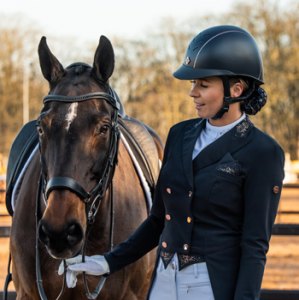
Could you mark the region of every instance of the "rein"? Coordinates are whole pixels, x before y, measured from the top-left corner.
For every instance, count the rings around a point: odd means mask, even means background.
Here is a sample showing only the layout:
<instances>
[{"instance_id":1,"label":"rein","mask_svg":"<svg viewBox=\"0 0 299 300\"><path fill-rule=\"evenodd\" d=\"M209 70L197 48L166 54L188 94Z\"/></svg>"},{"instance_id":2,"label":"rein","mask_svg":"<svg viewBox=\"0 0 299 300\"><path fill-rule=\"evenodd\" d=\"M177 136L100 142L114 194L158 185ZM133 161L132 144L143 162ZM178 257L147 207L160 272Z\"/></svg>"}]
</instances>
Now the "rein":
<instances>
[{"instance_id":1,"label":"rein","mask_svg":"<svg viewBox=\"0 0 299 300\"><path fill-rule=\"evenodd\" d=\"M89 290L87 281L86 274L87 273L83 272L83 279L85 291L87 298L93 300L97 298L105 283L107 277L103 276L101 276L97 285L93 292ZM114 237L114 211L113 190L113 183L111 180L111 183L109 187L110 209L110 230L109 234L110 238L110 252L113 248L114 244L113 245ZM85 262L85 251L87 238L84 241L83 249L82 254L82 261ZM88 237L90 230L90 225L87 229L86 236L87 237Z\"/></svg>"},{"instance_id":2,"label":"rein","mask_svg":"<svg viewBox=\"0 0 299 300\"><path fill-rule=\"evenodd\" d=\"M79 196L86 206L88 224L92 225L94 222L102 200L110 184L110 188L111 217L110 232L110 246L112 250L113 244L114 218L113 195L112 179L117 161L118 146L119 142L118 112L120 105L113 90L109 87L108 93L104 92L100 92L90 93L78 96L48 95L44 98L44 104L51 102L62 102L66 103L81 102L93 99L97 99L107 101L114 109L108 154L103 172L101 177L94 187L90 191L86 191L77 181L70 177L52 177L47 182L43 173L42 172L37 195L36 212L36 229L38 228L39 214L39 198L42 194L46 202L51 191L59 189L67 189ZM39 294L42 300L47 300L47 298L42 283L42 279L40 267L40 261L38 245L39 243L38 230L36 230L36 266L37 282ZM104 285L106 277L101 277L98 284L93 292L90 292L87 283L85 271L83 277L85 291L88 299L96 299ZM87 237L89 232L90 226L88 226L82 250L83 263L85 260L85 252ZM66 269L64 273L63 284L61 291L56 299L60 298L63 292L65 285L65 281Z\"/></svg>"}]
</instances>

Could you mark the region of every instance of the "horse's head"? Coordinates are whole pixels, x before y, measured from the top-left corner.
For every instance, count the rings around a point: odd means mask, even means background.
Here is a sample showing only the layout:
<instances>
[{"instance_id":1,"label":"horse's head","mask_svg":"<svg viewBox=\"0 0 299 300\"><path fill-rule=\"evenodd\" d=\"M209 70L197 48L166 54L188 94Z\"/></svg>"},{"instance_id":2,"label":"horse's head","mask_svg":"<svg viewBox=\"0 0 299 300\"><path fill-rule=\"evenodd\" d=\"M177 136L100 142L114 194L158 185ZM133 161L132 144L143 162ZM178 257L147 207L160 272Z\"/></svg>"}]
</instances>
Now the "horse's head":
<instances>
[{"instance_id":1,"label":"horse's head","mask_svg":"<svg viewBox=\"0 0 299 300\"><path fill-rule=\"evenodd\" d=\"M44 105L37 123L37 128L39 136L42 172L42 191L47 204L39 224L38 232L40 240L45 244L52 257L65 258L73 256L79 252L82 247L88 222L92 222L99 207L101 199L111 178L116 160L118 136L117 123L118 102L115 94L108 84L108 80L114 69L114 54L111 42L103 35L96 50L92 67L83 63L75 63L65 69L48 48L45 37L41 39L38 50L41 69L44 77L49 82L50 88L49 94L44 99Z\"/></svg>"}]
</instances>

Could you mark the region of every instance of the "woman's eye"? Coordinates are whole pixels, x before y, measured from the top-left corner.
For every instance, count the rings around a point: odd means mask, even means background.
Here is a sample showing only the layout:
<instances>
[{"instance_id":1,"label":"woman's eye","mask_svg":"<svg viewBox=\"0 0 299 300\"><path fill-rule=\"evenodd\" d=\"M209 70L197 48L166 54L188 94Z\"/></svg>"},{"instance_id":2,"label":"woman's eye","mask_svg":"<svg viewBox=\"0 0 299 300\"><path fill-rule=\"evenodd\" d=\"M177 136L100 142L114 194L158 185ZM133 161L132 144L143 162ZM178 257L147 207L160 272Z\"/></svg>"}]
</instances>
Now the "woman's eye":
<instances>
[{"instance_id":1,"label":"woman's eye","mask_svg":"<svg viewBox=\"0 0 299 300\"><path fill-rule=\"evenodd\" d=\"M194 80L190 80L190 82L192 86L192 88L197 87L195 86L203 88L207 88L208 86L207 84L199 81Z\"/></svg>"}]
</instances>

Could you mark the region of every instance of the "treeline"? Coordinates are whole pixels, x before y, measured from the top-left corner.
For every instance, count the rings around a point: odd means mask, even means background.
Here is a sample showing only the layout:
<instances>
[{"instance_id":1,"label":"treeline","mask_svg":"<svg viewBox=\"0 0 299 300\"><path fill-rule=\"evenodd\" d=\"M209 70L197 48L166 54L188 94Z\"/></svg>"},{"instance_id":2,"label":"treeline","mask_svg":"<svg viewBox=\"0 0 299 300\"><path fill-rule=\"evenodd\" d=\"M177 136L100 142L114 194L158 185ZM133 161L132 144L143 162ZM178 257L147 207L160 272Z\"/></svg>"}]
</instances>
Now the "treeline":
<instances>
[{"instance_id":1,"label":"treeline","mask_svg":"<svg viewBox=\"0 0 299 300\"><path fill-rule=\"evenodd\" d=\"M256 38L263 53L265 77L265 88L268 93L268 103L257 116L252 117L255 124L277 139L292 159L298 159L299 111L299 4L296 0L283 7L283 1L259 0L246 4L239 2L227 14L219 16L215 15L203 17L192 16L183 22L179 23L172 19L164 19L150 32L145 32L143 39L133 40L108 36L114 47L116 58L116 68L110 83L122 99L127 114L146 123L156 130L164 141L171 125L184 119L196 117L193 103L188 94L190 83L177 80L172 77L173 71L181 64L186 47L191 37L208 26L223 24L231 24L243 27L251 32ZM35 25L29 24L25 25L19 20L14 24L14 16L1 16L0 21L0 152L7 155L13 139L26 119L36 119L42 106L42 97L48 93L48 87L40 72L37 54L37 46L42 34ZM60 39L54 36L48 36L48 43L55 54L61 61L65 67L72 62L81 61L92 63L93 55L98 42L99 36L91 42L81 43L74 39ZM29 111L23 108L29 98Z\"/></svg>"}]
</instances>

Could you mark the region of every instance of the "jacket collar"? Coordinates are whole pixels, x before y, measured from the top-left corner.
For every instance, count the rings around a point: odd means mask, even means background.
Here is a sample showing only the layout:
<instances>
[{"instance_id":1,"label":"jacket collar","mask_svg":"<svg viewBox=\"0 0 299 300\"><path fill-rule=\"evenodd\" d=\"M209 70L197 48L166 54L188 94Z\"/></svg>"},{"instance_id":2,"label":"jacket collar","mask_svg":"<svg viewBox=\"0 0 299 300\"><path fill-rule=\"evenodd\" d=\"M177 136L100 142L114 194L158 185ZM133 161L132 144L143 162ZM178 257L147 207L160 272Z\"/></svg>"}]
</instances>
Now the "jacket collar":
<instances>
[{"instance_id":1,"label":"jacket collar","mask_svg":"<svg viewBox=\"0 0 299 300\"><path fill-rule=\"evenodd\" d=\"M193 183L193 163L196 164L196 170L201 169L216 162L222 158L226 153L233 153L246 144L251 140L250 136L251 130L254 126L247 115L246 118L214 142L210 144L199 153L196 158L192 162L192 155L195 144L198 137L202 129L205 128L206 120L201 119L195 125L194 123L188 128L186 128L183 141L183 151L182 155L184 168L189 182L192 187Z\"/></svg>"}]
</instances>

